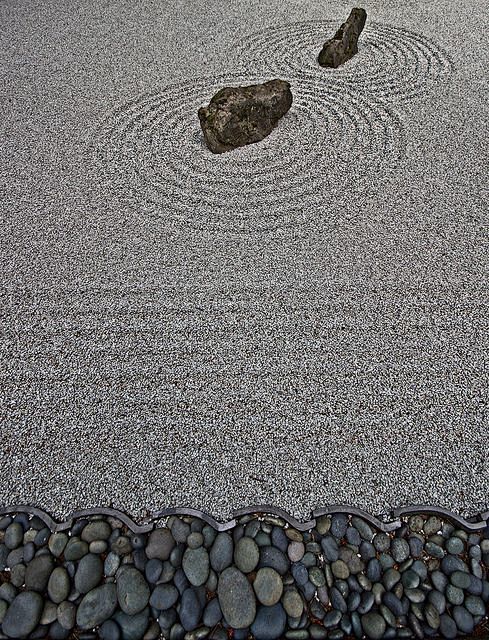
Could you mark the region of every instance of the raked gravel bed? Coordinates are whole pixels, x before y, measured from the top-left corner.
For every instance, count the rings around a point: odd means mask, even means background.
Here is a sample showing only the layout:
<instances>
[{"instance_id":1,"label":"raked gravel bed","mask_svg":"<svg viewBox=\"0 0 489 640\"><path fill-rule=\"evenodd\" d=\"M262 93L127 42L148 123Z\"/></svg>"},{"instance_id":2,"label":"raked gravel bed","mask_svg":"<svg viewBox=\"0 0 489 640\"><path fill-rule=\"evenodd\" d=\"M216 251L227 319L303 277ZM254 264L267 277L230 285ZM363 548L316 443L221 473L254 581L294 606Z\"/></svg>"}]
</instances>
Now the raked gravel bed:
<instances>
[{"instance_id":1,"label":"raked gravel bed","mask_svg":"<svg viewBox=\"0 0 489 640\"><path fill-rule=\"evenodd\" d=\"M38 516L20 512L0 518L0 638L24 638L132 640L167 638L171 640L286 639L291 640L361 638L379 639L438 637L451 639L482 632L486 624L489 596L489 527L467 531L451 519L418 512L400 519L397 525L379 530L362 517L336 513L315 518L304 532L278 516L260 513L243 515L228 531L220 531L199 517L173 516L150 527L128 527L121 519L104 515L76 519L69 528L50 527Z\"/></svg>"}]
</instances>

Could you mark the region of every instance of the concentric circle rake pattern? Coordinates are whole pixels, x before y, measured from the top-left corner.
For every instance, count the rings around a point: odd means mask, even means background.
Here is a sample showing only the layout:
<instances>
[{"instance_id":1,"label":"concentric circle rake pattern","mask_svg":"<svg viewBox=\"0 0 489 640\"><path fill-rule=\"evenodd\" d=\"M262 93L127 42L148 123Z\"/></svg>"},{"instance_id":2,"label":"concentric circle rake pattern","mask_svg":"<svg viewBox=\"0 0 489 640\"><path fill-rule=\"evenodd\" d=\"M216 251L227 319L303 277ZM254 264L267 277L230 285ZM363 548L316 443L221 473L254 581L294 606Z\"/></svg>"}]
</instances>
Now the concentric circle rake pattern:
<instances>
[{"instance_id":1,"label":"concentric circle rake pattern","mask_svg":"<svg viewBox=\"0 0 489 640\"><path fill-rule=\"evenodd\" d=\"M238 64L244 67L265 68L287 79L291 77L300 77L322 85L333 76L357 89L387 100L406 99L420 94L433 82L441 77L445 77L453 70L453 63L447 54L430 39L409 30L368 21L359 41L359 53L339 68L329 69L320 67L317 61L318 54L325 41L333 36L338 26L338 21L324 20L314 20L273 27L246 36L238 42L235 52Z\"/></svg>"},{"instance_id":2,"label":"concentric circle rake pattern","mask_svg":"<svg viewBox=\"0 0 489 640\"><path fill-rule=\"evenodd\" d=\"M161 220L209 231L260 232L304 223L310 219L311 210L320 214L327 206L328 213L339 184L351 174L351 167L360 168L366 160L371 167L377 163L396 162L405 153L402 126L396 113L381 101L366 97L344 83L328 79L321 88L308 82L292 81L293 105L272 133L262 141L221 155L213 155L205 145L197 115L198 108L209 101L219 88L264 82L267 78L233 74L219 77L193 79L132 100L108 115L99 128L96 144L97 155L110 175L110 181L117 189L128 189L142 207Z\"/></svg>"}]
</instances>

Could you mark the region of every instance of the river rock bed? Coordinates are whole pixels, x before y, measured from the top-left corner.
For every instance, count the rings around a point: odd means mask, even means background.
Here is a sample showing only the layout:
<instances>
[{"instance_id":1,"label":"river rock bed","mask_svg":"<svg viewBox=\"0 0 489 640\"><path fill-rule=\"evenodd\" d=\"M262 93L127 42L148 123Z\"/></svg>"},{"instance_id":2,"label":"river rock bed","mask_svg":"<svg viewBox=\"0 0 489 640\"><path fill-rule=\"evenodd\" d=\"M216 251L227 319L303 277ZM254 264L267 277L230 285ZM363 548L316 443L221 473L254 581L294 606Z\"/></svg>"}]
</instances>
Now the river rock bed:
<instances>
[{"instance_id":1,"label":"river rock bed","mask_svg":"<svg viewBox=\"0 0 489 640\"><path fill-rule=\"evenodd\" d=\"M75 520L69 529L53 532L40 517L21 513L0 517L0 638L142 640L165 638L172 640L243 640L254 637L258 640L308 640L360 638L380 639L438 637L452 639L480 633L487 621L489 594L489 526L477 531L467 531L436 515L417 514L402 518L401 526L387 534L360 517L339 513L318 517L308 531L300 531L276 515L257 514L240 517L233 528L220 532L198 517L172 516L146 533L135 533L119 519L105 515Z\"/></svg>"}]
</instances>

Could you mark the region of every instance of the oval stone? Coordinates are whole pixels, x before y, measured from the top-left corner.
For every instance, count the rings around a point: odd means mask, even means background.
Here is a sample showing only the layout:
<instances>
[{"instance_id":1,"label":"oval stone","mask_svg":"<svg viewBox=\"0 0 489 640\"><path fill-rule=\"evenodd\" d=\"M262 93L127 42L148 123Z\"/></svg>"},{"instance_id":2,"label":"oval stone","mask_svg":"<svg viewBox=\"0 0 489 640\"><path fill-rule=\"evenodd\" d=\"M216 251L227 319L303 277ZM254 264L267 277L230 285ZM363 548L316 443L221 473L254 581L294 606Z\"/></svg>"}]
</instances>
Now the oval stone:
<instances>
[{"instance_id":1,"label":"oval stone","mask_svg":"<svg viewBox=\"0 0 489 640\"><path fill-rule=\"evenodd\" d=\"M254 571L260 559L260 549L253 539L247 536L244 536L237 542L234 553L234 561L236 565L242 572L247 573Z\"/></svg>"},{"instance_id":2,"label":"oval stone","mask_svg":"<svg viewBox=\"0 0 489 640\"><path fill-rule=\"evenodd\" d=\"M81 535L81 539L89 544L95 541L106 541L110 536L112 531L110 525L106 521L102 520L96 520L88 523L83 529Z\"/></svg>"},{"instance_id":3,"label":"oval stone","mask_svg":"<svg viewBox=\"0 0 489 640\"><path fill-rule=\"evenodd\" d=\"M77 625L83 630L91 629L101 624L112 616L117 607L117 593L115 584L111 583L106 583L94 589L85 595L80 603L77 610L76 619Z\"/></svg>"},{"instance_id":4,"label":"oval stone","mask_svg":"<svg viewBox=\"0 0 489 640\"><path fill-rule=\"evenodd\" d=\"M14 638L22 638L30 634L37 626L41 618L44 605L44 601L41 595L35 592L29 591L24 591L15 597L8 609L3 620L2 626L2 630L5 635Z\"/></svg>"},{"instance_id":5,"label":"oval stone","mask_svg":"<svg viewBox=\"0 0 489 640\"><path fill-rule=\"evenodd\" d=\"M87 593L96 587L101 581L103 574L103 563L100 557L97 555L89 553L80 560L74 579L75 587L78 592L82 594Z\"/></svg>"},{"instance_id":6,"label":"oval stone","mask_svg":"<svg viewBox=\"0 0 489 640\"><path fill-rule=\"evenodd\" d=\"M26 590L44 592L46 588L54 566L53 559L50 554L35 557L27 566L25 577L25 582Z\"/></svg>"},{"instance_id":7,"label":"oval stone","mask_svg":"<svg viewBox=\"0 0 489 640\"><path fill-rule=\"evenodd\" d=\"M49 579L47 588L48 590L48 594L52 602L58 604L67 598L70 592L71 588L70 580L66 569L62 567L56 567L51 574Z\"/></svg>"},{"instance_id":8,"label":"oval stone","mask_svg":"<svg viewBox=\"0 0 489 640\"><path fill-rule=\"evenodd\" d=\"M303 612L304 606L302 598L296 589L291 589L286 591L282 599L282 604L287 614L293 618L300 618Z\"/></svg>"},{"instance_id":9,"label":"oval stone","mask_svg":"<svg viewBox=\"0 0 489 640\"><path fill-rule=\"evenodd\" d=\"M182 562L182 567L189 582L194 586L199 586L204 585L209 576L209 555L207 551L204 547L199 547L195 549L187 548L184 554Z\"/></svg>"},{"instance_id":10,"label":"oval stone","mask_svg":"<svg viewBox=\"0 0 489 640\"><path fill-rule=\"evenodd\" d=\"M171 608L177 601L179 596L179 592L173 585L165 584L161 584L156 586L151 595L149 602L151 606L161 611Z\"/></svg>"},{"instance_id":11,"label":"oval stone","mask_svg":"<svg viewBox=\"0 0 489 640\"><path fill-rule=\"evenodd\" d=\"M256 617L251 627L251 632L256 640L276 640L283 637L286 624L286 614L281 604L278 603L271 607L261 606L258 610Z\"/></svg>"},{"instance_id":12,"label":"oval stone","mask_svg":"<svg viewBox=\"0 0 489 640\"><path fill-rule=\"evenodd\" d=\"M150 595L150 589L142 573L136 568L125 565L119 571L116 578L117 594L117 598L122 611L128 615L135 615L140 612L147 606Z\"/></svg>"},{"instance_id":13,"label":"oval stone","mask_svg":"<svg viewBox=\"0 0 489 640\"><path fill-rule=\"evenodd\" d=\"M266 606L272 606L279 602L283 592L283 583L280 575L273 569L269 567L265 567L258 570L253 586L256 595L259 602Z\"/></svg>"},{"instance_id":14,"label":"oval stone","mask_svg":"<svg viewBox=\"0 0 489 640\"><path fill-rule=\"evenodd\" d=\"M263 546L260 551L260 558L259 567L270 567L274 569L282 575L285 575L289 569L290 563L287 557L277 548L270 546Z\"/></svg>"},{"instance_id":15,"label":"oval stone","mask_svg":"<svg viewBox=\"0 0 489 640\"><path fill-rule=\"evenodd\" d=\"M380 640L383 636L385 632L386 628L386 622L382 616L377 613L371 612L362 616L361 621L362 626L363 630L368 638L372 640Z\"/></svg>"},{"instance_id":16,"label":"oval stone","mask_svg":"<svg viewBox=\"0 0 489 640\"><path fill-rule=\"evenodd\" d=\"M405 561L409 557L410 551L409 544L405 539L401 538L393 538L391 545L391 552L392 556L397 563L401 563Z\"/></svg>"},{"instance_id":17,"label":"oval stone","mask_svg":"<svg viewBox=\"0 0 489 640\"><path fill-rule=\"evenodd\" d=\"M180 622L185 631L190 632L197 628L199 624L202 615L204 604L199 597L198 590L194 587L188 587L183 593L180 602L179 612ZM180 638L184 636L177 636Z\"/></svg>"},{"instance_id":18,"label":"oval stone","mask_svg":"<svg viewBox=\"0 0 489 640\"><path fill-rule=\"evenodd\" d=\"M168 529L164 528L165 529L156 529L150 534L146 548L146 554L149 559L156 558L163 560L168 560L175 545L175 541L171 533Z\"/></svg>"},{"instance_id":19,"label":"oval stone","mask_svg":"<svg viewBox=\"0 0 489 640\"><path fill-rule=\"evenodd\" d=\"M219 533L215 539L209 555L210 559L210 563L214 571L221 572L232 564L234 548L233 539L228 533Z\"/></svg>"},{"instance_id":20,"label":"oval stone","mask_svg":"<svg viewBox=\"0 0 489 640\"><path fill-rule=\"evenodd\" d=\"M236 629L242 629L248 627L253 623L256 613L256 602L253 590L245 575L235 567L229 567L222 572L219 578L218 587L218 597L220 606L224 617L227 623L232 627Z\"/></svg>"}]
</instances>

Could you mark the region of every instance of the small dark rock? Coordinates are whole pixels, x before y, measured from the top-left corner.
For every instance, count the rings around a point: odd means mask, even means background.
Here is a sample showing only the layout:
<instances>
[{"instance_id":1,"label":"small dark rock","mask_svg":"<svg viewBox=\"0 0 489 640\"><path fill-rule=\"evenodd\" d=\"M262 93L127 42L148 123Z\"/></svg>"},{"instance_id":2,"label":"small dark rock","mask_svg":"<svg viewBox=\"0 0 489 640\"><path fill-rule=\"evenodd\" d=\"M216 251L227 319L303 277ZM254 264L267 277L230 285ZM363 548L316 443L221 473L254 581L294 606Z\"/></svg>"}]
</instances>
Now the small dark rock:
<instances>
[{"instance_id":1,"label":"small dark rock","mask_svg":"<svg viewBox=\"0 0 489 640\"><path fill-rule=\"evenodd\" d=\"M365 25L367 15L365 9L353 8L346 22L342 24L332 39L328 40L324 45L318 57L319 64L324 67L331 67L336 68L350 59L358 52L358 39Z\"/></svg>"}]
</instances>

